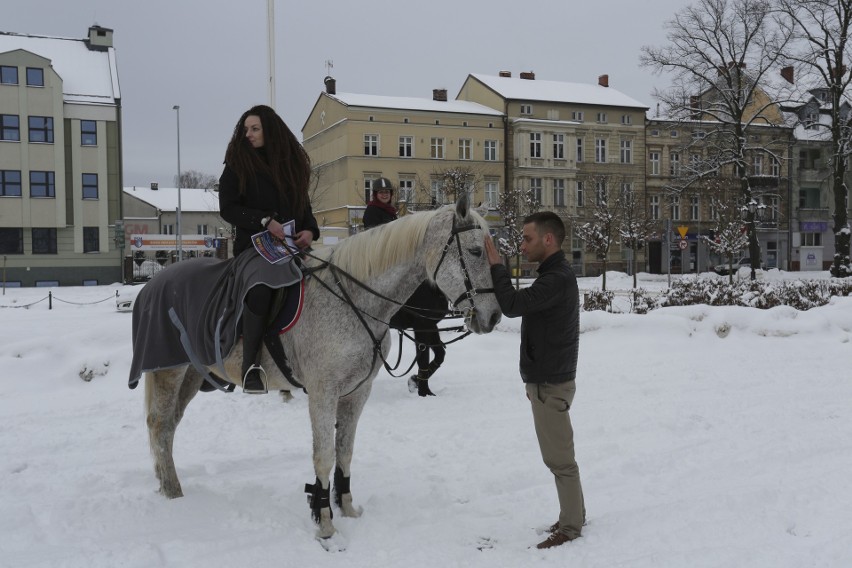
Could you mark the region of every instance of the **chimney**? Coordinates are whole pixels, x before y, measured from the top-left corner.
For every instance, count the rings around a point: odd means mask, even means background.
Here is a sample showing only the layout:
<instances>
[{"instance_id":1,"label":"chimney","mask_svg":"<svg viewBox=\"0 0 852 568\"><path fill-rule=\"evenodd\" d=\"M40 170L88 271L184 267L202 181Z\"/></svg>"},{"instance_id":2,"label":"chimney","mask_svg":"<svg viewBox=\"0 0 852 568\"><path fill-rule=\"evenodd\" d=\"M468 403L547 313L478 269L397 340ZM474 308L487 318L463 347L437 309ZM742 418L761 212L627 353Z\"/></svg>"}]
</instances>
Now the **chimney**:
<instances>
[{"instance_id":1,"label":"chimney","mask_svg":"<svg viewBox=\"0 0 852 568\"><path fill-rule=\"evenodd\" d=\"M599 86L605 87L609 87L609 78L608 74L603 74L605 75L600 75L598 78L598 82Z\"/></svg>"},{"instance_id":2,"label":"chimney","mask_svg":"<svg viewBox=\"0 0 852 568\"><path fill-rule=\"evenodd\" d=\"M105 51L109 48L113 47L113 29L104 28L96 24L89 28L88 33L88 49L96 51Z\"/></svg>"},{"instance_id":3,"label":"chimney","mask_svg":"<svg viewBox=\"0 0 852 568\"><path fill-rule=\"evenodd\" d=\"M432 93L433 101L438 101L447 102L447 89L433 89Z\"/></svg>"},{"instance_id":4,"label":"chimney","mask_svg":"<svg viewBox=\"0 0 852 568\"><path fill-rule=\"evenodd\" d=\"M781 75L789 84L794 84L794 66L787 66L781 69Z\"/></svg>"},{"instance_id":5,"label":"chimney","mask_svg":"<svg viewBox=\"0 0 852 568\"><path fill-rule=\"evenodd\" d=\"M324 80L325 87L326 89L326 93L330 95L336 95L336 80L330 76L326 76Z\"/></svg>"},{"instance_id":6,"label":"chimney","mask_svg":"<svg viewBox=\"0 0 852 568\"><path fill-rule=\"evenodd\" d=\"M158 182L151 182L150 187L151 190L158 190Z\"/></svg>"},{"instance_id":7,"label":"chimney","mask_svg":"<svg viewBox=\"0 0 852 568\"><path fill-rule=\"evenodd\" d=\"M510 78L512 77L512 75L511 71L500 71L499 73L499 77L503 77Z\"/></svg>"},{"instance_id":8,"label":"chimney","mask_svg":"<svg viewBox=\"0 0 852 568\"><path fill-rule=\"evenodd\" d=\"M531 80L535 80L535 76L534 72L530 71L531 72L521 72L520 74L520 78L522 79Z\"/></svg>"}]
</instances>

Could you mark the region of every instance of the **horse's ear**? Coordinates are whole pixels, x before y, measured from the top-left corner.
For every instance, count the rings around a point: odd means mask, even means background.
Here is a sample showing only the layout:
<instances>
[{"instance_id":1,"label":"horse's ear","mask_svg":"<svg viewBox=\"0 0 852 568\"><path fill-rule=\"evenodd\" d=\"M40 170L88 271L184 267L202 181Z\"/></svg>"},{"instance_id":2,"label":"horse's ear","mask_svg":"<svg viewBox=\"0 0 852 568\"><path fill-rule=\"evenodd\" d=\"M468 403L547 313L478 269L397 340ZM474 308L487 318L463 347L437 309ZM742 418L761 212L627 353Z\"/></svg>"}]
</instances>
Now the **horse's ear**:
<instances>
[{"instance_id":1,"label":"horse's ear","mask_svg":"<svg viewBox=\"0 0 852 568\"><path fill-rule=\"evenodd\" d=\"M468 215L468 211L470 207L469 197L466 191L462 191L456 203L456 211L457 215L461 218L466 218Z\"/></svg>"}]
</instances>

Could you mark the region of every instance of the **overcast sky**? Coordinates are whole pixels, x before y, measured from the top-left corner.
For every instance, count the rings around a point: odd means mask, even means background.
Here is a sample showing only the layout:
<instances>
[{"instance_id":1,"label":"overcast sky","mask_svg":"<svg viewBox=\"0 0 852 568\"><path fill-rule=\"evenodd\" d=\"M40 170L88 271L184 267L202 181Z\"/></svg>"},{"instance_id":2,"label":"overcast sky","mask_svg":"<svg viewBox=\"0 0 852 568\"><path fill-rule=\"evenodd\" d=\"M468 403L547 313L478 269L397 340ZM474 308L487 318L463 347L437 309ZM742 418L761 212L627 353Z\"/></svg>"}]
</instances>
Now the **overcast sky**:
<instances>
[{"instance_id":1,"label":"overcast sky","mask_svg":"<svg viewBox=\"0 0 852 568\"><path fill-rule=\"evenodd\" d=\"M610 86L654 108L651 89L666 87L665 79L637 66L641 46L666 43L664 23L691 1L687 0L539 0L532 2L510 2L503 0L434 0L411 2L404 0L275 0L277 110L300 140L302 127L323 86L327 60L332 60L338 92L431 98L432 88L446 88L453 99L469 72L496 75L499 70L534 71L538 79L596 84L600 74L610 74ZM88 27L94 23L113 29L122 97L125 186L145 185L152 181L172 186L177 169L175 105L180 105L181 167L219 176L229 135L242 112L254 104L268 104L267 0L3 0L2 31L79 38L86 38Z\"/></svg>"}]
</instances>

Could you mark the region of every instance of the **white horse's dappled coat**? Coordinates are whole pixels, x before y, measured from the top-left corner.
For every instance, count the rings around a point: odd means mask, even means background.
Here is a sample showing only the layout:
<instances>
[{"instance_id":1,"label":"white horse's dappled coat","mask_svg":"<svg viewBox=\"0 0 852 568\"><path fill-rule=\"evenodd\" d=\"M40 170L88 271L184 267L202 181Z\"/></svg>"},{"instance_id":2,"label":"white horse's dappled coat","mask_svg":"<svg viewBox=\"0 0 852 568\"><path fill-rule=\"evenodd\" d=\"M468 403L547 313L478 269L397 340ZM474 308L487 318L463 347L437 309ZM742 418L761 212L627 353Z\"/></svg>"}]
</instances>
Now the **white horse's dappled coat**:
<instances>
[{"instance_id":1,"label":"white horse's dappled coat","mask_svg":"<svg viewBox=\"0 0 852 568\"><path fill-rule=\"evenodd\" d=\"M466 324L476 333L489 333L500 319L500 309L492 292L465 296L471 286L479 291L493 287L483 243L488 229L482 217L470 209L465 197L456 204L436 211L414 214L351 237L318 253L319 257L344 270L373 291L366 290L345 277L338 277L318 259L309 259L304 266L311 275L307 281L305 303L299 324L280 337L296 378L307 389L313 437L313 459L317 482L327 497L332 469L337 465L336 486L340 511L347 516L359 516L360 510L353 507L348 485L356 426L374 380L391 345L387 322L423 280L432 279L451 301L459 298L457 307L466 312ZM146 407L151 449L161 493L170 498L183 496L172 456L174 433L186 407L201 385L203 378L192 366L146 373ZM334 533L330 505L326 501L312 510L319 525L318 537L327 538ZM269 376L270 390L290 388L264 347L261 361ZM230 381L239 384L243 348L240 341L225 361ZM371 335L381 341L381 354L377 354ZM341 296L348 295L361 317ZM465 266L470 285L465 284Z\"/></svg>"}]
</instances>

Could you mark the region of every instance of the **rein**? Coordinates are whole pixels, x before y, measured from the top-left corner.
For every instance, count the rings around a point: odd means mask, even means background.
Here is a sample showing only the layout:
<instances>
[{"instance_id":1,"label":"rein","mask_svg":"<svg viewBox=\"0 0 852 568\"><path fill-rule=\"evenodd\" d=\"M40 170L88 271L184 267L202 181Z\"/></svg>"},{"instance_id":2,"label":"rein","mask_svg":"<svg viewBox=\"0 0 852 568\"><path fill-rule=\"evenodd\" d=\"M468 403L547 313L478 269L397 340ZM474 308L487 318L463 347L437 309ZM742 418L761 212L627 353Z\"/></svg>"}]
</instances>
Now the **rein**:
<instances>
[{"instance_id":1,"label":"rein","mask_svg":"<svg viewBox=\"0 0 852 568\"><path fill-rule=\"evenodd\" d=\"M383 338L388 333L389 323L367 313L357 307L344 287L341 282L341 276L376 297L401 307L405 306L404 302L397 301L384 295L368 286L330 261L302 251L302 254L320 262L319 266L303 268L303 272L309 276L321 270L328 269L332 274L339 293L327 283L319 278L315 278L326 290L343 302L349 305L368 334L373 344L373 360L371 364L371 369L376 365L376 358L380 358L386 371L393 376L402 376L392 374L399 367L399 360L392 368L381 352L381 346ZM475 310L475 296L480 293L494 293L494 288L475 288L472 283L469 272L464 260L459 234L481 228L474 224L457 227L455 217L453 217L453 228L443 249L441 256L433 274L434 280L454 240L456 241L459 261L463 272L466 291L459 296L453 303L453 308L457 308L459 304L465 300L469 300L471 317ZM366 321L365 316L385 325L388 327L382 337L377 338ZM471 331L467 331L464 335L444 344L448 345L469 335ZM366 376L352 391L356 390L367 380ZM435 311L431 310L418 309L418 311ZM414 366L414 361L407 372ZM399 357L401 360L401 343Z\"/></svg>"}]
</instances>

